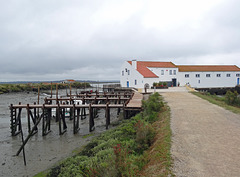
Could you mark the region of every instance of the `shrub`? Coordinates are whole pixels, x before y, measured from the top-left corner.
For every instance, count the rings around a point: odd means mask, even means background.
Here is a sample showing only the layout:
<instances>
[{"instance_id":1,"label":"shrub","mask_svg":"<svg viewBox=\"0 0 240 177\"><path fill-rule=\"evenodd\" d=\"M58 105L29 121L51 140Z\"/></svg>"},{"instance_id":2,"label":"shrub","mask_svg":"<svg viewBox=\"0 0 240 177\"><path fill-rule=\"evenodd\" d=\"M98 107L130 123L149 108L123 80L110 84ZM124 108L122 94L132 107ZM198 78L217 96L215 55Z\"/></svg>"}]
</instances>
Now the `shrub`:
<instances>
[{"instance_id":1,"label":"shrub","mask_svg":"<svg viewBox=\"0 0 240 177\"><path fill-rule=\"evenodd\" d=\"M237 91L233 92L229 90L228 90L225 96L225 100L227 104L234 105L240 104L239 103L238 95Z\"/></svg>"},{"instance_id":2,"label":"shrub","mask_svg":"<svg viewBox=\"0 0 240 177\"><path fill-rule=\"evenodd\" d=\"M135 125L136 129L136 141L138 145L138 150L140 154L142 154L144 150L148 149L152 143L153 141L154 135L155 137L155 132L151 125L146 122L139 120L137 124Z\"/></svg>"},{"instance_id":3,"label":"shrub","mask_svg":"<svg viewBox=\"0 0 240 177\"><path fill-rule=\"evenodd\" d=\"M154 93L156 94L151 95L147 101L143 101L144 108L144 112L137 115L128 120L124 120L122 124L115 129L109 130L106 132L95 138L87 145L83 149L77 156L68 159L50 172L48 176L84 176L95 177L102 176L110 177L131 176L139 176L139 172L144 166L147 162L146 158L144 158L144 151L149 148L153 141L155 135L155 131L151 125L151 121L152 122L158 118L158 114L164 104L160 98L158 93Z\"/></svg>"},{"instance_id":4,"label":"shrub","mask_svg":"<svg viewBox=\"0 0 240 177\"><path fill-rule=\"evenodd\" d=\"M157 92L155 93L149 97L150 98L146 101L143 100L142 103L144 110L143 114L144 114L145 119L150 122L152 122L156 121L157 117L158 117L158 113L164 105L161 99L160 100L160 96Z\"/></svg>"}]
</instances>

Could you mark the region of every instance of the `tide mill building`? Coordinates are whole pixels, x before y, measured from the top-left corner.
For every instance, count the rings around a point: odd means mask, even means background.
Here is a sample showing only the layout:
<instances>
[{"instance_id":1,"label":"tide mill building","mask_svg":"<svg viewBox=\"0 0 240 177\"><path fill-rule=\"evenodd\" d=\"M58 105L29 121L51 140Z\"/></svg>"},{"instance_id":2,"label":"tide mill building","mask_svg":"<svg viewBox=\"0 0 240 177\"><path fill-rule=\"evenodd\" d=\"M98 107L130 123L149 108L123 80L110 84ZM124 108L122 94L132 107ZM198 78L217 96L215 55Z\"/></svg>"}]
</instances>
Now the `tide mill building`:
<instances>
[{"instance_id":1,"label":"tide mill building","mask_svg":"<svg viewBox=\"0 0 240 177\"><path fill-rule=\"evenodd\" d=\"M130 61L125 61L121 67L120 80L122 87L148 88L152 87L154 82L166 82L168 86L183 86L187 84L194 88L211 88L234 87L240 84L240 68L235 65L176 65L171 62L157 62L141 61L134 60Z\"/></svg>"}]
</instances>

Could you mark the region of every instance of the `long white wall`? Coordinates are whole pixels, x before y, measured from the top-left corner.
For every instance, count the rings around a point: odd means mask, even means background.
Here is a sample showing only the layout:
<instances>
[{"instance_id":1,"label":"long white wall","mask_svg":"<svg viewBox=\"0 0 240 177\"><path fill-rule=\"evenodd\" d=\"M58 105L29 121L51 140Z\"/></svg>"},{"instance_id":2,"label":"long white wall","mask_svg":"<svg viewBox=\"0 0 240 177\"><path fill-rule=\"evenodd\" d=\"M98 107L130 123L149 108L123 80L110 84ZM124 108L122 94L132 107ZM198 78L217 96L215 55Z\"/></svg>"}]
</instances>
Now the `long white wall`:
<instances>
[{"instance_id":1,"label":"long white wall","mask_svg":"<svg viewBox=\"0 0 240 177\"><path fill-rule=\"evenodd\" d=\"M191 87L196 88L203 88L230 87L235 87L237 84L237 79L240 78L235 75L240 73L240 72L179 72L178 75L178 81L180 82L180 86L184 86L186 84L190 84ZM210 74L210 77L206 77L207 74ZM230 77L227 77L227 74L230 74ZM187 75L190 77L185 77L185 75ZM219 77L216 76L218 75Z\"/></svg>"},{"instance_id":2,"label":"long white wall","mask_svg":"<svg viewBox=\"0 0 240 177\"><path fill-rule=\"evenodd\" d=\"M156 78L144 78L136 69L136 62L132 61L132 65L125 61L121 67L120 74L120 82L122 87L128 87L127 83L129 83L129 87L141 88L145 88L144 87L145 84L149 84L150 88L152 86L154 82L163 82L172 81L172 79L176 79L176 84L180 83L180 86L184 86L185 84L189 84L194 88L203 88L226 87L235 87L237 84L237 79L239 78L240 72L180 72L179 73L178 68L155 68L149 67L148 69L158 76L160 77ZM210 77L206 77L206 74L210 74ZM217 77L217 73L219 75L220 73L220 77ZM230 77L227 77L227 74L230 74ZM189 77L185 77L186 73ZM174 69L176 71L176 75L174 71ZM198 75L199 77L195 76Z\"/></svg>"}]
</instances>

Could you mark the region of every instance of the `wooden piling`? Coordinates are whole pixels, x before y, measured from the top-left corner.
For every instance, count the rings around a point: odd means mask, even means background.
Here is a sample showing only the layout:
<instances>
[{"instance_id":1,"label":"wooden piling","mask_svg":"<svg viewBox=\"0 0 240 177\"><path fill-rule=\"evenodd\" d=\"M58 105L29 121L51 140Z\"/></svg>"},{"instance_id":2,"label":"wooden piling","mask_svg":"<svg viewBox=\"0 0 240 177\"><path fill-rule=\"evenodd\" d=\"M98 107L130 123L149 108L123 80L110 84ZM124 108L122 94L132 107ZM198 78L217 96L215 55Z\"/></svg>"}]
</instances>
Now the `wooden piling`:
<instances>
[{"instance_id":1,"label":"wooden piling","mask_svg":"<svg viewBox=\"0 0 240 177\"><path fill-rule=\"evenodd\" d=\"M27 111L27 115L28 127L28 131L30 134L31 128L30 115L29 103L28 105L27 103L27 109L26 107Z\"/></svg>"},{"instance_id":2,"label":"wooden piling","mask_svg":"<svg viewBox=\"0 0 240 177\"><path fill-rule=\"evenodd\" d=\"M33 127L30 133L29 133L27 137L23 142L23 143L17 153L16 156L20 155L19 154L23 149L25 145L30 138L33 133L40 122L42 117L41 115L40 117L36 123Z\"/></svg>"},{"instance_id":3,"label":"wooden piling","mask_svg":"<svg viewBox=\"0 0 240 177\"><path fill-rule=\"evenodd\" d=\"M89 132L92 132L95 128L94 127L94 123L93 110L91 102L89 105Z\"/></svg>"},{"instance_id":4,"label":"wooden piling","mask_svg":"<svg viewBox=\"0 0 240 177\"><path fill-rule=\"evenodd\" d=\"M107 103L106 106L106 111L105 109L106 113L105 111L106 121L106 128L107 130L110 123L110 114L109 103Z\"/></svg>"}]
</instances>

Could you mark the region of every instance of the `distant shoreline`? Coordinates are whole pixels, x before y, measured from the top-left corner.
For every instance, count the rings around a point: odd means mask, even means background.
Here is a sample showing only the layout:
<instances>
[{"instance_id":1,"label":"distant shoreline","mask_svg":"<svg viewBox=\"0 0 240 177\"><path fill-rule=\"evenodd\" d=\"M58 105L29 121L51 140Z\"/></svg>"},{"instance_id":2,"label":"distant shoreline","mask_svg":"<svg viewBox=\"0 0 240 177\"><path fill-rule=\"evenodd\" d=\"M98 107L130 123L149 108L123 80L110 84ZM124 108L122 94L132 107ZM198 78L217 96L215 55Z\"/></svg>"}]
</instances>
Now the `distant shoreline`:
<instances>
[{"instance_id":1,"label":"distant shoreline","mask_svg":"<svg viewBox=\"0 0 240 177\"><path fill-rule=\"evenodd\" d=\"M60 83L64 81L65 80L58 80L56 81L12 81L0 82L0 84L20 84L35 83ZM98 80L100 81L96 80L75 80L76 82L85 83L120 83L120 80L109 80L103 81L105 80Z\"/></svg>"}]
</instances>

